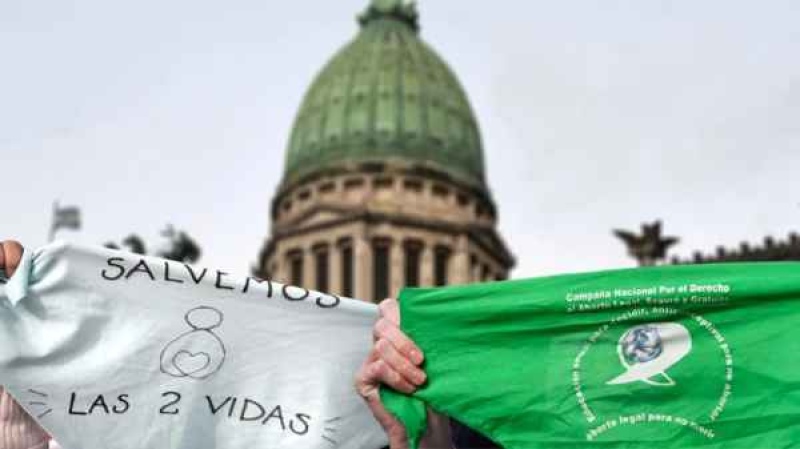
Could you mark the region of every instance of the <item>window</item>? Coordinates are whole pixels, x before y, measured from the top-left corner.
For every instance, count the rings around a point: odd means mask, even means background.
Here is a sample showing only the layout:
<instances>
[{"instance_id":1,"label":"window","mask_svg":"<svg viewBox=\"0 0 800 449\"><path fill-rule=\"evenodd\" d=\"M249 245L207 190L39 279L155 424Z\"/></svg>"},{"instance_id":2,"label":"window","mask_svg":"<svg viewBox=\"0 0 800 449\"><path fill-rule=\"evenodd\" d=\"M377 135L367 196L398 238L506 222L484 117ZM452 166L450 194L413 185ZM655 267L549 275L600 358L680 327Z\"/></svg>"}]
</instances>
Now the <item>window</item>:
<instances>
[{"instance_id":1,"label":"window","mask_svg":"<svg viewBox=\"0 0 800 449\"><path fill-rule=\"evenodd\" d=\"M347 242L342 245L340 254L341 258L341 291L342 295L353 298L354 294L354 268L353 247L351 243Z\"/></svg>"},{"instance_id":2,"label":"window","mask_svg":"<svg viewBox=\"0 0 800 449\"><path fill-rule=\"evenodd\" d=\"M490 275L490 268L485 263L482 267L481 276L481 281L484 282L491 280Z\"/></svg>"},{"instance_id":3,"label":"window","mask_svg":"<svg viewBox=\"0 0 800 449\"><path fill-rule=\"evenodd\" d=\"M379 189L388 189L392 188L394 184L394 180L393 178L381 177L382 178L378 178L374 179L373 184L374 188Z\"/></svg>"},{"instance_id":4,"label":"window","mask_svg":"<svg viewBox=\"0 0 800 449\"><path fill-rule=\"evenodd\" d=\"M421 181L416 179L406 179L403 184L404 188L409 191L418 192L422 191L423 187L423 185Z\"/></svg>"},{"instance_id":5,"label":"window","mask_svg":"<svg viewBox=\"0 0 800 449\"><path fill-rule=\"evenodd\" d=\"M360 178L351 178L344 181L344 188L347 190L355 189L360 187L364 185L364 179Z\"/></svg>"},{"instance_id":6,"label":"window","mask_svg":"<svg viewBox=\"0 0 800 449\"><path fill-rule=\"evenodd\" d=\"M318 187L318 188L319 193L325 194L333 192L335 190L336 186L334 182L326 182Z\"/></svg>"},{"instance_id":7,"label":"window","mask_svg":"<svg viewBox=\"0 0 800 449\"><path fill-rule=\"evenodd\" d=\"M304 277L303 255L301 251L297 251L290 253L289 257L290 277L290 281L292 285L298 286L302 286Z\"/></svg>"},{"instance_id":8,"label":"window","mask_svg":"<svg viewBox=\"0 0 800 449\"><path fill-rule=\"evenodd\" d=\"M434 271L434 281L436 286L443 286L448 284L448 271L450 255L449 249L442 247L438 247L435 252Z\"/></svg>"},{"instance_id":9,"label":"window","mask_svg":"<svg viewBox=\"0 0 800 449\"><path fill-rule=\"evenodd\" d=\"M389 296L390 280L390 251L389 242L385 241L376 241L373 246L373 288L373 298L375 302L381 301Z\"/></svg>"},{"instance_id":10,"label":"window","mask_svg":"<svg viewBox=\"0 0 800 449\"><path fill-rule=\"evenodd\" d=\"M434 195L438 197L445 198L450 194L450 190L446 187L442 185L436 184L432 187L432 191Z\"/></svg>"},{"instance_id":11,"label":"window","mask_svg":"<svg viewBox=\"0 0 800 449\"><path fill-rule=\"evenodd\" d=\"M420 264L422 245L416 242L407 242L405 246L405 285L411 287L415 287L420 285L419 279L420 269Z\"/></svg>"},{"instance_id":12,"label":"window","mask_svg":"<svg viewBox=\"0 0 800 449\"><path fill-rule=\"evenodd\" d=\"M316 285L316 289L321 292L327 292L329 289L329 253L327 248L321 248L315 251Z\"/></svg>"},{"instance_id":13,"label":"window","mask_svg":"<svg viewBox=\"0 0 800 449\"><path fill-rule=\"evenodd\" d=\"M475 254L471 254L470 257L470 271L469 273L470 281L476 281L478 277L478 264L477 257Z\"/></svg>"}]
</instances>

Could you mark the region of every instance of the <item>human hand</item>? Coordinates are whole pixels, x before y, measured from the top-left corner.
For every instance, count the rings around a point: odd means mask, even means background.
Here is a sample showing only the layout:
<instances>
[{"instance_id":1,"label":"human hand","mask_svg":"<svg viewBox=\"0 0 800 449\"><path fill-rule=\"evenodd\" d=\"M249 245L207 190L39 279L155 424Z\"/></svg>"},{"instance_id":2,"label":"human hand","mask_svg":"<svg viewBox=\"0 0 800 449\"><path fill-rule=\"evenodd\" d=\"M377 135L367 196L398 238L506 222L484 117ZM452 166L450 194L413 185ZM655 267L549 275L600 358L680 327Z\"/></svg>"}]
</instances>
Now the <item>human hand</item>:
<instances>
[{"instance_id":1,"label":"human hand","mask_svg":"<svg viewBox=\"0 0 800 449\"><path fill-rule=\"evenodd\" d=\"M394 299L387 299L379 304L380 316L374 327L373 334L374 343L367 359L357 373L355 384L358 392L366 402L376 419L388 434L391 449L404 449L408 448L406 431L402 423L389 413L382 404L379 393L380 385L384 384L398 391L411 394L426 381L426 374L419 368L424 359L421 351L400 329L400 316L398 302Z\"/></svg>"},{"instance_id":2,"label":"human hand","mask_svg":"<svg viewBox=\"0 0 800 449\"><path fill-rule=\"evenodd\" d=\"M18 405L4 389L0 386L0 447L10 449L46 448L50 439L46 432ZM23 252L23 246L17 241L2 241L0 245L0 271L7 277L11 277L20 264Z\"/></svg>"},{"instance_id":3,"label":"human hand","mask_svg":"<svg viewBox=\"0 0 800 449\"><path fill-rule=\"evenodd\" d=\"M6 277L11 277L14 273L19 265L20 264L23 252L23 247L18 241L2 241L0 244L0 269Z\"/></svg>"}]
</instances>

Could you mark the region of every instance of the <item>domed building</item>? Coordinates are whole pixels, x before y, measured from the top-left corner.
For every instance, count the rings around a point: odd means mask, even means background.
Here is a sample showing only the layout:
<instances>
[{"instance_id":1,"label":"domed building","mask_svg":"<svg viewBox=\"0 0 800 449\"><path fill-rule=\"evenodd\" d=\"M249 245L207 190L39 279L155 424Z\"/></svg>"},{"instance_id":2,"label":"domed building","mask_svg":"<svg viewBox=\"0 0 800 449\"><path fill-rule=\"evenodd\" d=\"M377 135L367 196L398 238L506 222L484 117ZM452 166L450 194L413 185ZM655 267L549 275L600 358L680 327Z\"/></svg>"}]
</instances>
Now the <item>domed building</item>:
<instances>
[{"instance_id":1,"label":"domed building","mask_svg":"<svg viewBox=\"0 0 800 449\"><path fill-rule=\"evenodd\" d=\"M515 261L496 228L497 209L486 181L483 149L478 124L463 88L449 67L420 37L416 6L401 0L374 0L359 18L360 32L322 69L307 92L295 120L287 150L284 176L271 204L272 232L260 255L257 271L260 276L345 296L375 301L397 294L401 287L455 284L506 279Z\"/></svg>"}]
</instances>

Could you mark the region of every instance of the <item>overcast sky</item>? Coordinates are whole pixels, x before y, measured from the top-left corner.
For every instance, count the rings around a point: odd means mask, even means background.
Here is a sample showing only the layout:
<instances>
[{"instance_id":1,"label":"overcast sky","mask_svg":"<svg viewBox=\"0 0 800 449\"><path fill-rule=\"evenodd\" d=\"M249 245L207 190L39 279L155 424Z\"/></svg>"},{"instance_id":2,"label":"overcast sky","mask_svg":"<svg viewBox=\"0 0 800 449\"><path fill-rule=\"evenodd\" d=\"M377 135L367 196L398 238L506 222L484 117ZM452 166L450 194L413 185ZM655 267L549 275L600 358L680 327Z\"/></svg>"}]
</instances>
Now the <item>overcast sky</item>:
<instances>
[{"instance_id":1,"label":"overcast sky","mask_svg":"<svg viewBox=\"0 0 800 449\"><path fill-rule=\"evenodd\" d=\"M662 218L667 233L682 237L675 254L687 256L696 248L712 252L717 245L737 246L743 239L758 244L768 233L780 237L800 228L800 4L797 0L495 1L421 0L422 35L453 67L467 90L482 127L490 184L499 207L501 231L519 259L515 277L633 265L611 233L612 227L635 228L642 222ZM0 2L0 167L3 187L0 237L16 238L33 247L45 243L54 198L83 208L84 228L80 233L62 232L62 238L98 244L138 232L154 244L163 225L171 222L196 237L206 252L202 263L241 273L248 271L269 231L269 202L283 171L283 155L292 122L308 83L325 62L358 31L353 17L366 6L367 0L266 0L188 1L33 0Z\"/></svg>"}]
</instances>

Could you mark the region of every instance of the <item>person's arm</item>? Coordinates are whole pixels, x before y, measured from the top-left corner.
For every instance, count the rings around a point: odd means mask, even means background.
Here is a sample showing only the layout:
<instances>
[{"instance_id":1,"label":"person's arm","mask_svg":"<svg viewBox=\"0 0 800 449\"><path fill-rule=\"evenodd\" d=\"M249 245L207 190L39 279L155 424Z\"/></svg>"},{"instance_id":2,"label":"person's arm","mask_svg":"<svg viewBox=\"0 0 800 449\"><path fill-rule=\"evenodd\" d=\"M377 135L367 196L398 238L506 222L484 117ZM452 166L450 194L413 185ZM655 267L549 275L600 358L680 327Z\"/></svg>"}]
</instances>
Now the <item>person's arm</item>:
<instances>
[{"instance_id":1,"label":"person's arm","mask_svg":"<svg viewBox=\"0 0 800 449\"><path fill-rule=\"evenodd\" d=\"M18 405L4 389L0 386L0 448L7 449L46 449L50 439L46 432ZM20 263L23 251L22 245L14 241L0 242L0 269L7 277L11 277Z\"/></svg>"},{"instance_id":2,"label":"person's arm","mask_svg":"<svg viewBox=\"0 0 800 449\"><path fill-rule=\"evenodd\" d=\"M384 384L398 391L410 394L426 382L426 374L419 368L425 358L421 351L400 329L400 315L397 300L387 299L380 304L380 317L374 326L372 350L357 374L355 384L358 392L366 402L376 419L388 434L391 449L408 449L406 430L401 423L385 409L381 401L379 393L380 386ZM428 421L428 431L421 442L421 449L451 449L449 426L447 418L429 412Z\"/></svg>"}]
</instances>

